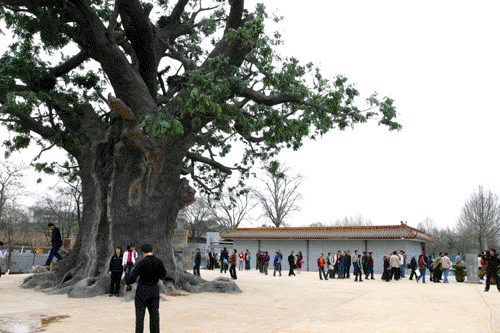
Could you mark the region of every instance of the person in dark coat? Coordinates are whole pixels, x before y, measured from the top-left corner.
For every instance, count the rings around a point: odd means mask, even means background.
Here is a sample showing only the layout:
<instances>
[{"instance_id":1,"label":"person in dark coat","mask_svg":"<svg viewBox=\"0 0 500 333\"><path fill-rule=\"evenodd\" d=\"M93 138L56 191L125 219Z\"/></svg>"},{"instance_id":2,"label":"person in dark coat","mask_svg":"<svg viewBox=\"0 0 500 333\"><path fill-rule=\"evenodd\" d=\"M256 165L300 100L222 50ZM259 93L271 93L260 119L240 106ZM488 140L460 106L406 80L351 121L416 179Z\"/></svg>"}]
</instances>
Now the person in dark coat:
<instances>
[{"instance_id":1,"label":"person in dark coat","mask_svg":"<svg viewBox=\"0 0 500 333\"><path fill-rule=\"evenodd\" d=\"M295 266L295 260L294 251L291 251L291 253L288 257L289 266L290 268L289 272L289 276L295 276L294 270Z\"/></svg>"},{"instance_id":2,"label":"person in dark coat","mask_svg":"<svg viewBox=\"0 0 500 333\"><path fill-rule=\"evenodd\" d=\"M363 272L366 276L368 272L368 270L367 261L368 257L367 253L368 252L364 251L362 257L362 266Z\"/></svg>"},{"instance_id":3,"label":"person in dark coat","mask_svg":"<svg viewBox=\"0 0 500 333\"><path fill-rule=\"evenodd\" d=\"M500 293L500 279L498 275L498 269L500 262L495 249L490 249L490 253L485 255L483 255L483 259L486 261L487 265L487 270L486 283L485 292L488 292L490 288L491 279L493 278L495 281L498 290Z\"/></svg>"},{"instance_id":4,"label":"person in dark coat","mask_svg":"<svg viewBox=\"0 0 500 333\"><path fill-rule=\"evenodd\" d=\"M417 264L416 255L413 255L410 263L411 273L409 279L409 280L413 280L413 277L414 275L416 279L417 277L416 271L417 267Z\"/></svg>"},{"instance_id":5,"label":"person in dark coat","mask_svg":"<svg viewBox=\"0 0 500 333\"><path fill-rule=\"evenodd\" d=\"M391 279L391 273L390 258L388 253L387 253L384 258L383 265L383 269L382 280L389 282Z\"/></svg>"},{"instance_id":6,"label":"person in dark coat","mask_svg":"<svg viewBox=\"0 0 500 333\"><path fill-rule=\"evenodd\" d=\"M229 255L226 247L224 247L224 248L221 252L220 258L221 264L221 268L220 272L221 274L224 270L224 273L227 273L229 261Z\"/></svg>"},{"instance_id":7,"label":"person in dark coat","mask_svg":"<svg viewBox=\"0 0 500 333\"><path fill-rule=\"evenodd\" d=\"M200 272L201 258L200 249L198 248L197 247L194 261L193 274L193 275L197 275L200 276Z\"/></svg>"},{"instance_id":8,"label":"person in dark coat","mask_svg":"<svg viewBox=\"0 0 500 333\"><path fill-rule=\"evenodd\" d=\"M109 297L115 296L118 297L119 295L119 291L121 279L123 272L122 259L123 261L122 254L122 248L118 247L115 249L115 253L111 258L109 266L109 274L111 279L110 286Z\"/></svg>"},{"instance_id":9,"label":"person in dark coat","mask_svg":"<svg viewBox=\"0 0 500 333\"><path fill-rule=\"evenodd\" d=\"M51 263L54 256L59 260L63 258L57 253L60 248L62 245L62 241L60 231L53 223L49 223L48 226L52 233L50 244L52 245L49 255L45 264L45 266L49 266Z\"/></svg>"},{"instance_id":10,"label":"person in dark coat","mask_svg":"<svg viewBox=\"0 0 500 333\"><path fill-rule=\"evenodd\" d=\"M372 280L374 279L373 273L374 275L374 267L373 252L369 252L366 261L367 272L365 274L365 279L368 280L370 275Z\"/></svg>"},{"instance_id":11,"label":"person in dark coat","mask_svg":"<svg viewBox=\"0 0 500 333\"><path fill-rule=\"evenodd\" d=\"M351 258L350 252L349 249L346 253L345 257L345 261L344 276L349 279L350 278L350 274Z\"/></svg>"},{"instance_id":12,"label":"person in dark coat","mask_svg":"<svg viewBox=\"0 0 500 333\"><path fill-rule=\"evenodd\" d=\"M363 282L362 277L361 266L362 268L362 257L359 253L358 256L355 262L354 263L354 270L355 280L353 281L357 282L359 276L359 282Z\"/></svg>"},{"instance_id":13,"label":"person in dark coat","mask_svg":"<svg viewBox=\"0 0 500 333\"><path fill-rule=\"evenodd\" d=\"M134 283L138 278L138 284L135 296L136 328L135 333L143 333L144 329L144 320L146 308L148 309L150 320L150 333L160 333L159 316L159 310L160 298L158 281L165 278L167 273L164 265L162 261L153 255L153 249L151 245L146 244L141 247L144 258L136 266L126 281L126 291L131 290L130 285Z\"/></svg>"}]
</instances>

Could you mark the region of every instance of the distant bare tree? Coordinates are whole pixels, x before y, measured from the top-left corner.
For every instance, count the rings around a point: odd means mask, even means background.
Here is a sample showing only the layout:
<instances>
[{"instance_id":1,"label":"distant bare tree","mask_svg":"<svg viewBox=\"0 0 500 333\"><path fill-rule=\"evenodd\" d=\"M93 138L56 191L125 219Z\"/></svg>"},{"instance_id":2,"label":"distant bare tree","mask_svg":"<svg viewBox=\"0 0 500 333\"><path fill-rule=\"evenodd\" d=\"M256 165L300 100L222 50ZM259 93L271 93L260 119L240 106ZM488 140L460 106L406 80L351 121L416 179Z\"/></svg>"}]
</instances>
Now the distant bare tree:
<instances>
[{"instance_id":1,"label":"distant bare tree","mask_svg":"<svg viewBox=\"0 0 500 333\"><path fill-rule=\"evenodd\" d=\"M0 222L2 219L3 211L7 204L11 203L17 198L26 194L24 182L24 177L23 172L28 168L22 164L18 164L12 163L5 161L0 161Z\"/></svg>"},{"instance_id":2,"label":"distant bare tree","mask_svg":"<svg viewBox=\"0 0 500 333\"><path fill-rule=\"evenodd\" d=\"M2 218L0 222L0 228L2 236L7 244L7 269L11 269L11 259L15 244L16 245L21 244L26 236L26 232L28 231L29 218L26 210L14 202L10 202L3 207Z\"/></svg>"},{"instance_id":3,"label":"distant bare tree","mask_svg":"<svg viewBox=\"0 0 500 333\"><path fill-rule=\"evenodd\" d=\"M327 226L327 225L321 222L313 222L315 223L311 223L308 227L323 227Z\"/></svg>"},{"instance_id":4,"label":"distant bare tree","mask_svg":"<svg viewBox=\"0 0 500 333\"><path fill-rule=\"evenodd\" d=\"M211 202L210 208L212 215L219 225L221 230L230 230L239 227L240 224L250 219L249 213L258 203L255 196L254 191L250 190L238 195L233 195L228 192L223 193L219 201L215 201Z\"/></svg>"},{"instance_id":5,"label":"distant bare tree","mask_svg":"<svg viewBox=\"0 0 500 333\"><path fill-rule=\"evenodd\" d=\"M434 220L429 217L426 217L425 219L417 224L417 228L434 237L437 235L439 229L437 224Z\"/></svg>"},{"instance_id":6,"label":"distant bare tree","mask_svg":"<svg viewBox=\"0 0 500 333\"><path fill-rule=\"evenodd\" d=\"M458 219L458 227L464 232L466 232L478 242L480 249L488 249L488 238L495 238L499 235L500 229L500 206L498 196L489 190L485 190L482 186L479 186L477 192L475 189L471 196L466 201L461 211L461 213Z\"/></svg>"},{"instance_id":7,"label":"distant bare tree","mask_svg":"<svg viewBox=\"0 0 500 333\"><path fill-rule=\"evenodd\" d=\"M285 221L292 212L302 210L296 203L303 199L301 194L297 190L303 180L303 176L299 174L295 175L290 174L290 169L283 165L279 165L273 169L266 169L265 176L259 178L264 185L263 189L254 190L254 193L260 205L264 212L261 216L276 227L286 226Z\"/></svg>"},{"instance_id":8,"label":"distant bare tree","mask_svg":"<svg viewBox=\"0 0 500 333\"><path fill-rule=\"evenodd\" d=\"M334 226L372 226L373 224L371 220L366 218L360 213L356 213L356 214L349 217L345 217L341 219L337 219L331 224Z\"/></svg>"},{"instance_id":9,"label":"distant bare tree","mask_svg":"<svg viewBox=\"0 0 500 333\"><path fill-rule=\"evenodd\" d=\"M214 231L218 231L219 227L211 212L210 206L205 198L201 197L202 198L197 198L195 202L191 205L184 209L185 220L179 219L179 223L182 228L189 230L189 239L195 242L199 242L201 237L207 232Z\"/></svg>"}]
</instances>

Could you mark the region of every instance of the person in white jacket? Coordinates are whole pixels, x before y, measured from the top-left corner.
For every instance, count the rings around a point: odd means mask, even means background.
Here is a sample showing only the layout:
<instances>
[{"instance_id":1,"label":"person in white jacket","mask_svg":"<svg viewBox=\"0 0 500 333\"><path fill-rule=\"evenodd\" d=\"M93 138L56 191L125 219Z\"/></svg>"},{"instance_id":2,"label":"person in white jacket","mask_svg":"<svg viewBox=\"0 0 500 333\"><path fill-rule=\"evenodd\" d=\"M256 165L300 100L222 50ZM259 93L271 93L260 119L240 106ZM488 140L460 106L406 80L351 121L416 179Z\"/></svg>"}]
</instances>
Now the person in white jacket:
<instances>
[{"instance_id":1,"label":"person in white jacket","mask_svg":"<svg viewBox=\"0 0 500 333\"><path fill-rule=\"evenodd\" d=\"M137 255L138 257L137 251L136 253L134 244L129 244L126 251L125 252L124 251L122 264L124 269L124 275L125 281L129 278L133 268L135 266Z\"/></svg>"},{"instance_id":2,"label":"person in white jacket","mask_svg":"<svg viewBox=\"0 0 500 333\"><path fill-rule=\"evenodd\" d=\"M2 252L2 248L4 244L4 243L0 241L0 260L2 260L6 257L7 253L3 251ZM0 266L0 278L1 276L1 264Z\"/></svg>"}]
</instances>

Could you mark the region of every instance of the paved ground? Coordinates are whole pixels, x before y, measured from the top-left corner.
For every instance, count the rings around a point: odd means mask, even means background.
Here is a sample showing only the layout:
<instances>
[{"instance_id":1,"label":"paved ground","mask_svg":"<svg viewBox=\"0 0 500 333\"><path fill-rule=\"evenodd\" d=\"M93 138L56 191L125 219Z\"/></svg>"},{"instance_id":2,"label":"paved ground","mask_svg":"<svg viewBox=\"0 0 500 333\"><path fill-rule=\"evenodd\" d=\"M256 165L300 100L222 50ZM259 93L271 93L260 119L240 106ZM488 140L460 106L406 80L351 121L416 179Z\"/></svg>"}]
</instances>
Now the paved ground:
<instances>
[{"instance_id":1,"label":"paved ground","mask_svg":"<svg viewBox=\"0 0 500 333\"><path fill-rule=\"evenodd\" d=\"M160 305L162 332L370 332L464 332L469 333L500 332L500 294L494 286L485 294L483 285L452 282L448 284L418 283L404 279L387 283L381 280L378 274L375 280L353 283L353 279L320 281L316 272L305 272L294 277L288 277L286 272L282 277L265 276L254 270L238 272L238 284L244 293L237 295L211 294L200 294L183 297L170 297ZM0 317L27 319L64 315L70 316L46 326L46 332L134 332L134 312L133 303L122 303L118 298L99 297L91 299L70 299L65 296L55 296L18 288L22 276L3 276L0 280ZM202 277L208 280L221 276L219 271L202 271Z\"/></svg>"}]
</instances>

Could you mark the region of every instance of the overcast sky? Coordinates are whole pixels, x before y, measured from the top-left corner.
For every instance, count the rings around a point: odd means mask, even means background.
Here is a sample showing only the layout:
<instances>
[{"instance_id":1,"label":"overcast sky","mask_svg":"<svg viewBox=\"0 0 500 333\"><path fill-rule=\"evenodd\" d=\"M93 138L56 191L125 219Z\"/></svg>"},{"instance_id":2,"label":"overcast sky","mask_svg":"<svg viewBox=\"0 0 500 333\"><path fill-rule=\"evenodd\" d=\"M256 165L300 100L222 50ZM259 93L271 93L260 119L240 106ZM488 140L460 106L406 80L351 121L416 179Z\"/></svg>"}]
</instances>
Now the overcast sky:
<instances>
[{"instance_id":1,"label":"overcast sky","mask_svg":"<svg viewBox=\"0 0 500 333\"><path fill-rule=\"evenodd\" d=\"M498 194L500 186L498 144L500 73L499 21L500 1L467 2L457 1L421 1L417 3L404 1L289 1L265 0L268 10L286 16L280 26L285 44L280 53L295 56L305 63L311 61L320 66L326 76L345 75L361 92L363 100L374 91L394 99L403 128L402 132L389 132L386 127L378 127L375 121L342 132L333 131L317 141L307 142L299 152L285 151L280 158L296 172L304 175L305 179L300 189L304 199L300 204L302 211L293 214L287 222L292 226L306 225L315 222L329 222L342 217L360 213L377 225L397 224L402 220L414 227L428 215L442 227L454 225L464 202L480 184ZM251 8L258 1L246 1L247 8ZM28 153L21 158L28 163Z\"/></svg>"}]
</instances>

